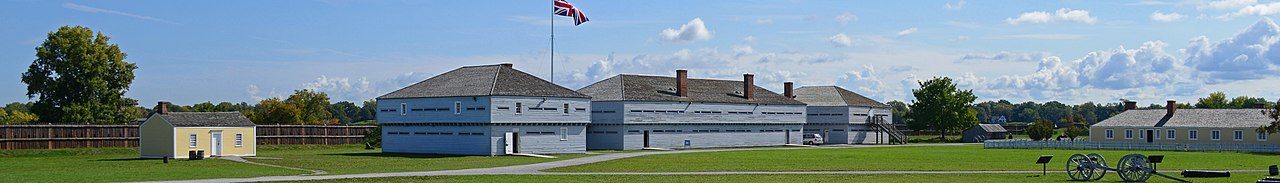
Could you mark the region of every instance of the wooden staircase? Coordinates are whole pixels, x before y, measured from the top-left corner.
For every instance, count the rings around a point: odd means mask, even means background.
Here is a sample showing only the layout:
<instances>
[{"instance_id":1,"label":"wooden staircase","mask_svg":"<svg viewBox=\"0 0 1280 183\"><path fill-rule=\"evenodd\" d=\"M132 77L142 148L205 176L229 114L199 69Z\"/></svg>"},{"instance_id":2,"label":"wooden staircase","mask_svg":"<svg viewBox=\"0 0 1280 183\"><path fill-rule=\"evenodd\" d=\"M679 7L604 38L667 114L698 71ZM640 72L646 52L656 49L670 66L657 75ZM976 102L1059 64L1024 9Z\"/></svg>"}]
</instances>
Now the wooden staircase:
<instances>
[{"instance_id":1,"label":"wooden staircase","mask_svg":"<svg viewBox=\"0 0 1280 183\"><path fill-rule=\"evenodd\" d=\"M870 118L868 122L869 126L876 129L878 132L888 134L889 138L887 143L892 144L907 144L908 140L906 135L897 130L892 122L885 121L883 117L879 116L875 116Z\"/></svg>"}]
</instances>

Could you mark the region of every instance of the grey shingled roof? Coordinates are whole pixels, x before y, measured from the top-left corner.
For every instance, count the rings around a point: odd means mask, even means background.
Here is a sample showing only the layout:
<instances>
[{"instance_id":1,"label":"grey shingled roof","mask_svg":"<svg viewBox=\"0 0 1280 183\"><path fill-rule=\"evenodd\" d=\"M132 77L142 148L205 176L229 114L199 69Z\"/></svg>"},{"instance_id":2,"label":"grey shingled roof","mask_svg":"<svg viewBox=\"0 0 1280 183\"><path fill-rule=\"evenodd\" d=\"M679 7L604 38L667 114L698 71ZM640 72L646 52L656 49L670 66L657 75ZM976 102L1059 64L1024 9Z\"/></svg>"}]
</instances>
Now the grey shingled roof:
<instances>
[{"instance_id":1,"label":"grey shingled roof","mask_svg":"<svg viewBox=\"0 0 1280 183\"><path fill-rule=\"evenodd\" d=\"M754 86L756 98L748 100L742 96L743 81L700 79L689 78L688 97L679 97L675 90L677 78L673 77L634 75L622 74L598 82L578 90L578 92L591 96L593 101L661 101L694 102L738 103L759 104L771 104L804 105L803 103L765 89L758 86Z\"/></svg>"},{"instance_id":2,"label":"grey shingled roof","mask_svg":"<svg viewBox=\"0 0 1280 183\"><path fill-rule=\"evenodd\" d=\"M1001 132L1007 132L1007 130L1000 125L998 124L979 124L979 125L975 127L980 128L986 132L992 133Z\"/></svg>"},{"instance_id":3,"label":"grey shingled roof","mask_svg":"<svg viewBox=\"0 0 1280 183\"><path fill-rule=\"evenodd\" d=\"M1129 110L1107 119L1092 126L1144 127L1156 127L1157 124L1164 122L1163 127L1220 127L1225 128L1248 127L1257 127L1269 124L1273 120L1262 114L1260 109L1177 109L1172 116L1166 116L1166 109L1148 109L1144 110Z\"/></svg>"},{"instance_id":4,"label":"grey shingled roof","mask_svg":"<svg viewBox=\"0 0 1280 183\"><path fill-rule=\"evenodd\" d=\"M158 113L153 115L161 118L176 127L244 127L255 126L255 124L239 112L169 112L171 113L160 114Z\"/></svg>"},{"instance_id":5,"label":"grey shingled roof","mask_svg":"<svg viewBox=\"0 0 1280 183\"><path fill-rule=\"evenodd\" d=\"M795 100L801 101L811 106L848 106L871 107L890 107L890 106L845 89L837 86L805 86L794 90L796 96Z\"/></svg>"},{"instance_id":6,"label":"grey shingled roof","mask_svg":"<svg viewBox=\"0 0 1280 183\"><path fill-rule=\"evenodd\" d=\"M484 65L482 66L469 66L456 69L436 76L379 97L377 99L404 98L457 97L462 96L523 96L548 97L588 98L588 96L549 82L521 71L500 65Z\"/></svg>"}]
</instances>

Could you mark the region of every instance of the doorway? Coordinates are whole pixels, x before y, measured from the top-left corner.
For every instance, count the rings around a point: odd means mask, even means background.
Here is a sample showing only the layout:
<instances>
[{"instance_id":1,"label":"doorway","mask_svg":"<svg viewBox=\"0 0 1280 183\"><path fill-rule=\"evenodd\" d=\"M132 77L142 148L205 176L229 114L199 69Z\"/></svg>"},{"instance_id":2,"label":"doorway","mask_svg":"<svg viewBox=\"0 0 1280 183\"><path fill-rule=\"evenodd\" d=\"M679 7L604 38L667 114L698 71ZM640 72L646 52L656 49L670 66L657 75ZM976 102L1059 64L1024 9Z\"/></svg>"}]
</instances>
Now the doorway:
<instances>
[{"instance_id":1,"label":"doorway","mask_svg":"<svg viewBox=\"0 0 1280 183\"><path fill-rule=\"evenodd\" d=\"M644 130L643 133L643 146L644 148L648 148L651 147L650 142L650 131L648 130Z\"/></svg>"},{"instance_id":2,"label":"doorway","mask_svg":"<svg viewBox=\"0 0 1280 183\"><path fill-rule=\"evenodd\" d=\"M1146 139L1147 143L1153 143L1153 139L1154 131L1152 130L1147 130L1146 133Z\"/></svg>"},{"instance_id":3,"label":"doorway","mask_svg":"<svg viewBox=\"0 0 1280 183\"><path fill-rule=\"evenodd\" d=\"M785 130L785 139L784 144L792 144L790 140L790 130L788 129L789 130Z\"/></svg>"},{"instance_id":4,"label":"doorway","mask_svg":"<svg viewBox=\"0 0 1280 183\"><path fill-rule=\"evenodd\" d=\"M221 141L222 133L221 131L212 131L211 134L211 147L210 156L218 156L222 155L221 151L222 149L222 145Z\"/></svg>"}]
</instances>

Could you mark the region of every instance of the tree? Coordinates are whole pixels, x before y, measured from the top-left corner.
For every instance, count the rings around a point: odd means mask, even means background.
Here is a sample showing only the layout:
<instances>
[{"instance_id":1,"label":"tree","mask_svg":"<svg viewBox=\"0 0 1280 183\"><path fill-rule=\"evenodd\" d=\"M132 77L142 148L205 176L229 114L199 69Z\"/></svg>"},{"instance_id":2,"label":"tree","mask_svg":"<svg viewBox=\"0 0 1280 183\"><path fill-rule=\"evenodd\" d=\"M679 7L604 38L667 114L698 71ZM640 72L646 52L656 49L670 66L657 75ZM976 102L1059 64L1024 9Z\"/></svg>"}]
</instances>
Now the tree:
<instances>
[{"instance_id":1,"label":"tree","mask_svg":"<svg viewBox=\"0 0 1280 183\"><path fill-rule=\"evenodd\" d=\"M369 101L364 101L358 116L360 116L360 119L353 120L353 121L360 122L370 120L376 120L376 114L377 110L376 105L376 100L367 100Z\"/></svg>"},{"instance_id":2,"label":"tree","mask_svg":"<svg viewBox=\"0 0 1280 183\"><path fill-rule=\"evenodd\" d=\"M329 105L328 110L333 116L330 118L336 119L342 124L349 124L355 120L360 119L359 115L361 108L355 105L354 103L346 101L339 102Z\"/></svg>"},{"instance_id":3,"label":"tree","mask_svg":"<svg viewBox=\"0 0 1280 183\"><path fill-rule=\"evenodd\" d=\"M1280 132L1280 105L1272 105L1269 109L1265 109L1261 111L1265 116L1272 118L1272 122L1268 126L1259 127L1256 131L1260 133L1265 132L1268 134ZM1275 103L1280 104L1280 99Z\"/></svg>"},{"instance_id":4,"label":"tree","mask_svg":"<svg viewBox=\"0 0 1280 183\"><path fill-rule=\"evenodd\" d=\"M16 111L21 112L30 113L29 109L32 103L28 102L29 103L26 103L13 102L6 105L5 104L4 110L11 111Z\"/></svg>"},{"instance_id":5,"label":"tree","mask_svg":"<svg viewBox=\"0 0 1280 183\"><path fill-rule=\"evenodd\" d=\"M1035 121L1025 129L1025 133L1032 139L1037 141L1051 138L1055 132L1054 131L1053 124L1050 120L1035 119Z\"/></svg>"},{"instance_id":6,"label":"tree","mask_svg":"<svg viewBox=\"0 0 1280 183\"><path fill-rule=\"evenodd\" d=\"M976 99L971 90L959 90L949 77L936 78L927 81L919 82L921 88L912 90L914 96L917 100L912 103L909 108L911 112L906 115L912 120L908 122L908 127L914 130L925 130L930 128L939 133L944 140L947 132L964 130L977 125L978 121L976 117L976 113L972 108L972 102Z\"/></svg>"},{"instance_id":7,"label":"tree","mask_svg":"<svg viewBox=\"0 0 1280 183\"><path fill-rule=\"evenodd\" d=\"M900 101L894 100L887 103L891 106L893 110L892 115L894 125L895 124L905 124L906 122L905 117L906 119L906 115L909 111L909 110L908 106L904 103Z\"/></svg>"},{"instance_id":8,"label":"tree","mask_svg":"<svg viewBox=\"0 0 1280 183\"><path fill-rule=\"evenodd\" d=\"M330 105L329 98L326 93L304 89L302 90L296 90L295 94L291 95L286 99L286 103L294 106L301 111L301 119L303 124L325 124L324 121L332 117L327 108Z\"/></svg>"},{"instance_id":9,"label":"tree","mask_svg":"<svg viewBox=\"0 0 1280 183\"><path fill-rule=\"evenodd\" d=\"M1229 103L1226 96L1224 92L1213 92L1206 98L1199 98L1197 103L1194 106L1197 108L1220 109L1230 108L1228 104Z\"/></svg>"},{"instance_id":10,"label":"tree","mask_svg":"<svg viewBox=\"0 0 1280 183\"><path fill-rule=\"evenodd\" d=\"M203 102L205 103L200 103L193 106L191 107L197 112L224 112L224 109L216 105L215 105L210 102Z\"/></svg>"},{"instance_id":11,"label":"tree","mask_svg":"<svg viewBox=\"0 0 1280 183\"><path fill-rule=\"evenodd\" d=\"M1072 115L1062 120L1067 126L1066 130L1063 131L1063 135L1069 137L1073 142L1076 137L1088 135L1088 131L1086 128L1076 125L1083 123L1083 118L1079 116Z\"/></svg>"},{"instance_id":12,"label":"tree","mask_svg":"<svg viewBox=\"0 0 1280 183\"><path fill-rule=\"evenodd\" d=\"M1266 99L1262 98L1257 98L1245 96L1239 96L1232 99L1228 104L1228 108L1241 109L1252 108L1254 104L1261 103L1265 104L1267 103Z\"/></svg>"},{"instance_id":13,"label":"tree","mask_svg":"<svg viewBox=\"0 0 1280 183\"><path fill-rule=\"evenodd\" d=\"M30 110L43 121L103 123L112 123L130 120L121 109L127 103L124 97L134 78L133 70L137 68L135 64L124 61L126 54L116 45L108 42L110 38L99 32L95 35L89 28L78 26L74 27L62 26L55 32L49 32L46 39L36 50L36 58L21 78L22 82L28 85L26 95L30 98L36 99Z\"/></svg>"},{"instance_id":14,"label":"tree","mask_svg":"<svg viewBox=\"0 0 1280 183\"><path fill-rule=\"evenodd\" d=\"M376 128L366 131L364 138L362 141L362 143L378 148L381 148L382 142L382 126L378 124Z\"/></svg>"},{"instance_id":15,"label":"tree","mask_svg":"<svg viewBox=\"0 0 1280 183\"><path fill-rule=\"evenodd\" d=\"M303 124L302 110L295 106L282 101L278 98L273 97L262 101L257 105L258 111L250 114L250 119L258 124Z\"/></svg>"}]
</instances>

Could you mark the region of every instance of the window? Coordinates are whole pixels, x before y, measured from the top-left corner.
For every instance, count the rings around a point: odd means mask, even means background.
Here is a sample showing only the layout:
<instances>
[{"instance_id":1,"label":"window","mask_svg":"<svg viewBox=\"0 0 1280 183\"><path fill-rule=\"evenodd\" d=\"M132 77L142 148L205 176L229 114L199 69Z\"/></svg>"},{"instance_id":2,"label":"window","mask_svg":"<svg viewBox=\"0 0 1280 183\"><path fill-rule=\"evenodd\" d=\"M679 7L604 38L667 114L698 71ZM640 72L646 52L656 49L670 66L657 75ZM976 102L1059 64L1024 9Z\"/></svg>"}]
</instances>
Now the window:
<instances>
[{"instance_id":1,"label":"window","mask_svg":"<svg viewBox=\"0 0 1280 183\"><path fill-rule=\"evenodd\" d=\"M568 130L566 127L562 127L561 129L560 127L560 140L563 141L567 141L568 139ZM566 106L569 104L565 104ZM567 107L566 110L567 112Z\"/></svg>"},{"instance_id":2,"label":"window","mask_svg":"<svg viewBox=\"0 0 1280 183\"><path fill-rule=\"evenodd\" d=\"M1111 129L1106 129L1105 132L1105 138L1108 139L1112 139L1114 138L1113 134L1113 130Z\"/></svg>"},{"instance_id":3,"label":"window","mask_svg":"<svg viewBox=\"0 0 1280 183\"><path fill-rule=\"evenodd\" d=\"M236 134L235 137L235 146L243 146L243 135L241 134Z\"/></svg>"},{"instance_id":4,"label":"window","mask_svg":"<svg viewBox=\"0 0 1280 183\"><path fill-rule=\"evenodd\" d=\"M399 110L401 115L406 115L407 109L407 105L406 103L402 103L400 104L400 108Z\"/></svg>"},{"instance_id":5,"label":"window","mask_svg":"<svg viewBox=\"0 0 1280 183\"><path fill-rule=\"evenodd\" d=\"M1146 130L1140 129L1137 131L1139 132L1138 139L1145 139L1146 134L1145 133Z\"/></svg>"},{"instance_id":6,"label":"window","mask_svg":"<svg viewBox=\"0 0 1280 183\"><path fill-rule=\"evenodd\" d=\"M1153 133L1152 131L1154 138L1153 136L1153 140L1157 140L1162 138L1161 135L1160 130L1158 129L1154 130L1153 129Z\"/></svg>"},{"instance_id":7,"label":"window","mask_svg":"<svg viewBox=\"0 0 1280 183\"><path fill-rule=\"evenodd\" d=\"M198 137L197 134L190 134L189 137L189 147L197 147L197 141Z\"/></svg>"},{"instance_id":8,"label":"window","mask_svg":"<svg viewBox=\"0 0 1280 183\"><path fill-rule=\"evenodd\" d=\"M563 114L569 114L570 110L570 107L568 103L564 103L563 106Z\"/></svg>"},{"instance_id":9,"label":"window","mask_svg":"<svg viewBox=\"0 0 1280 183\"><path fill-rule=\"evenodd\" d=\"M1241 130L1234 130L1233 133L1233 140L1236 141L1243 141L1244 137L1243 136L1243 131Z\"/></svg>"},{"instance_id":10,"label":"window","mask_svg":"<svg viewBox=\"0 0 1280 183\"><path fill-rule=\"evenodd\" d=\"M1125 132L1125 139L1133 139L1133 130L1131 129L1126 129Z\"/></svg>"},{"instance_id":11,"label":"window","mask_svg":"<svg viewBox=\"0 0 1280 183\"><path fill-rule=\"evenodd\" d=\"M1198 138L1198 131L1196 130L1189 130L1189 134L1188 139L1191 140L1197 140Z\"/></svg>"},{"instance_id":12,"label":"window","mask_svg":"<svg viewBox=\"0 0 1280 183\"><path fill-rule=\"evenodd\" d=\"M454 114L461 114L462 110L461 103L457 101L455 101L454 106Z\"/></svg>"},{"instance_id":13,"label":"window","mask_svg":"<svg viewBox=\"0 0 1280 183\"><path fill-rule=\"evenodd\" d=\"M515 106L515 114L522 114L522 103L516 103Z\"/></svg>"},{"instance_id":14,"label":"window","mask_svg":"<svg viewBox=\"0 0 1280 183\"><path fill-rule=\"evenodd\" d=\"M1221 135L1219 130L1211 130L1211 140L1219 140L1221 139Z\"/></svg>"},{"instance_id":15,"label":"window","mask_svg":"<svg viewBox=\"0 0 1280 183\"><path fill-rule=\"evenodd\" d=\"M1176 130L1170 129L1168 131L1167 129L1167 134L1166 138L1172 140L1172 139L1176 139L1175 136L1176 132L1174 131Z\"/></svg>"},{"instance_id":16,"label":"window","mask_svg":"<svg viewBox=\"0 0 1280 183\"><path fill-rule=\"evenodd\" d=\"M1269 139L1267 139L1269 134L1265 132L1262 132L1257 134L1257 140L1260 141L1266 141Z\"/></svg>"}]
</instances>

